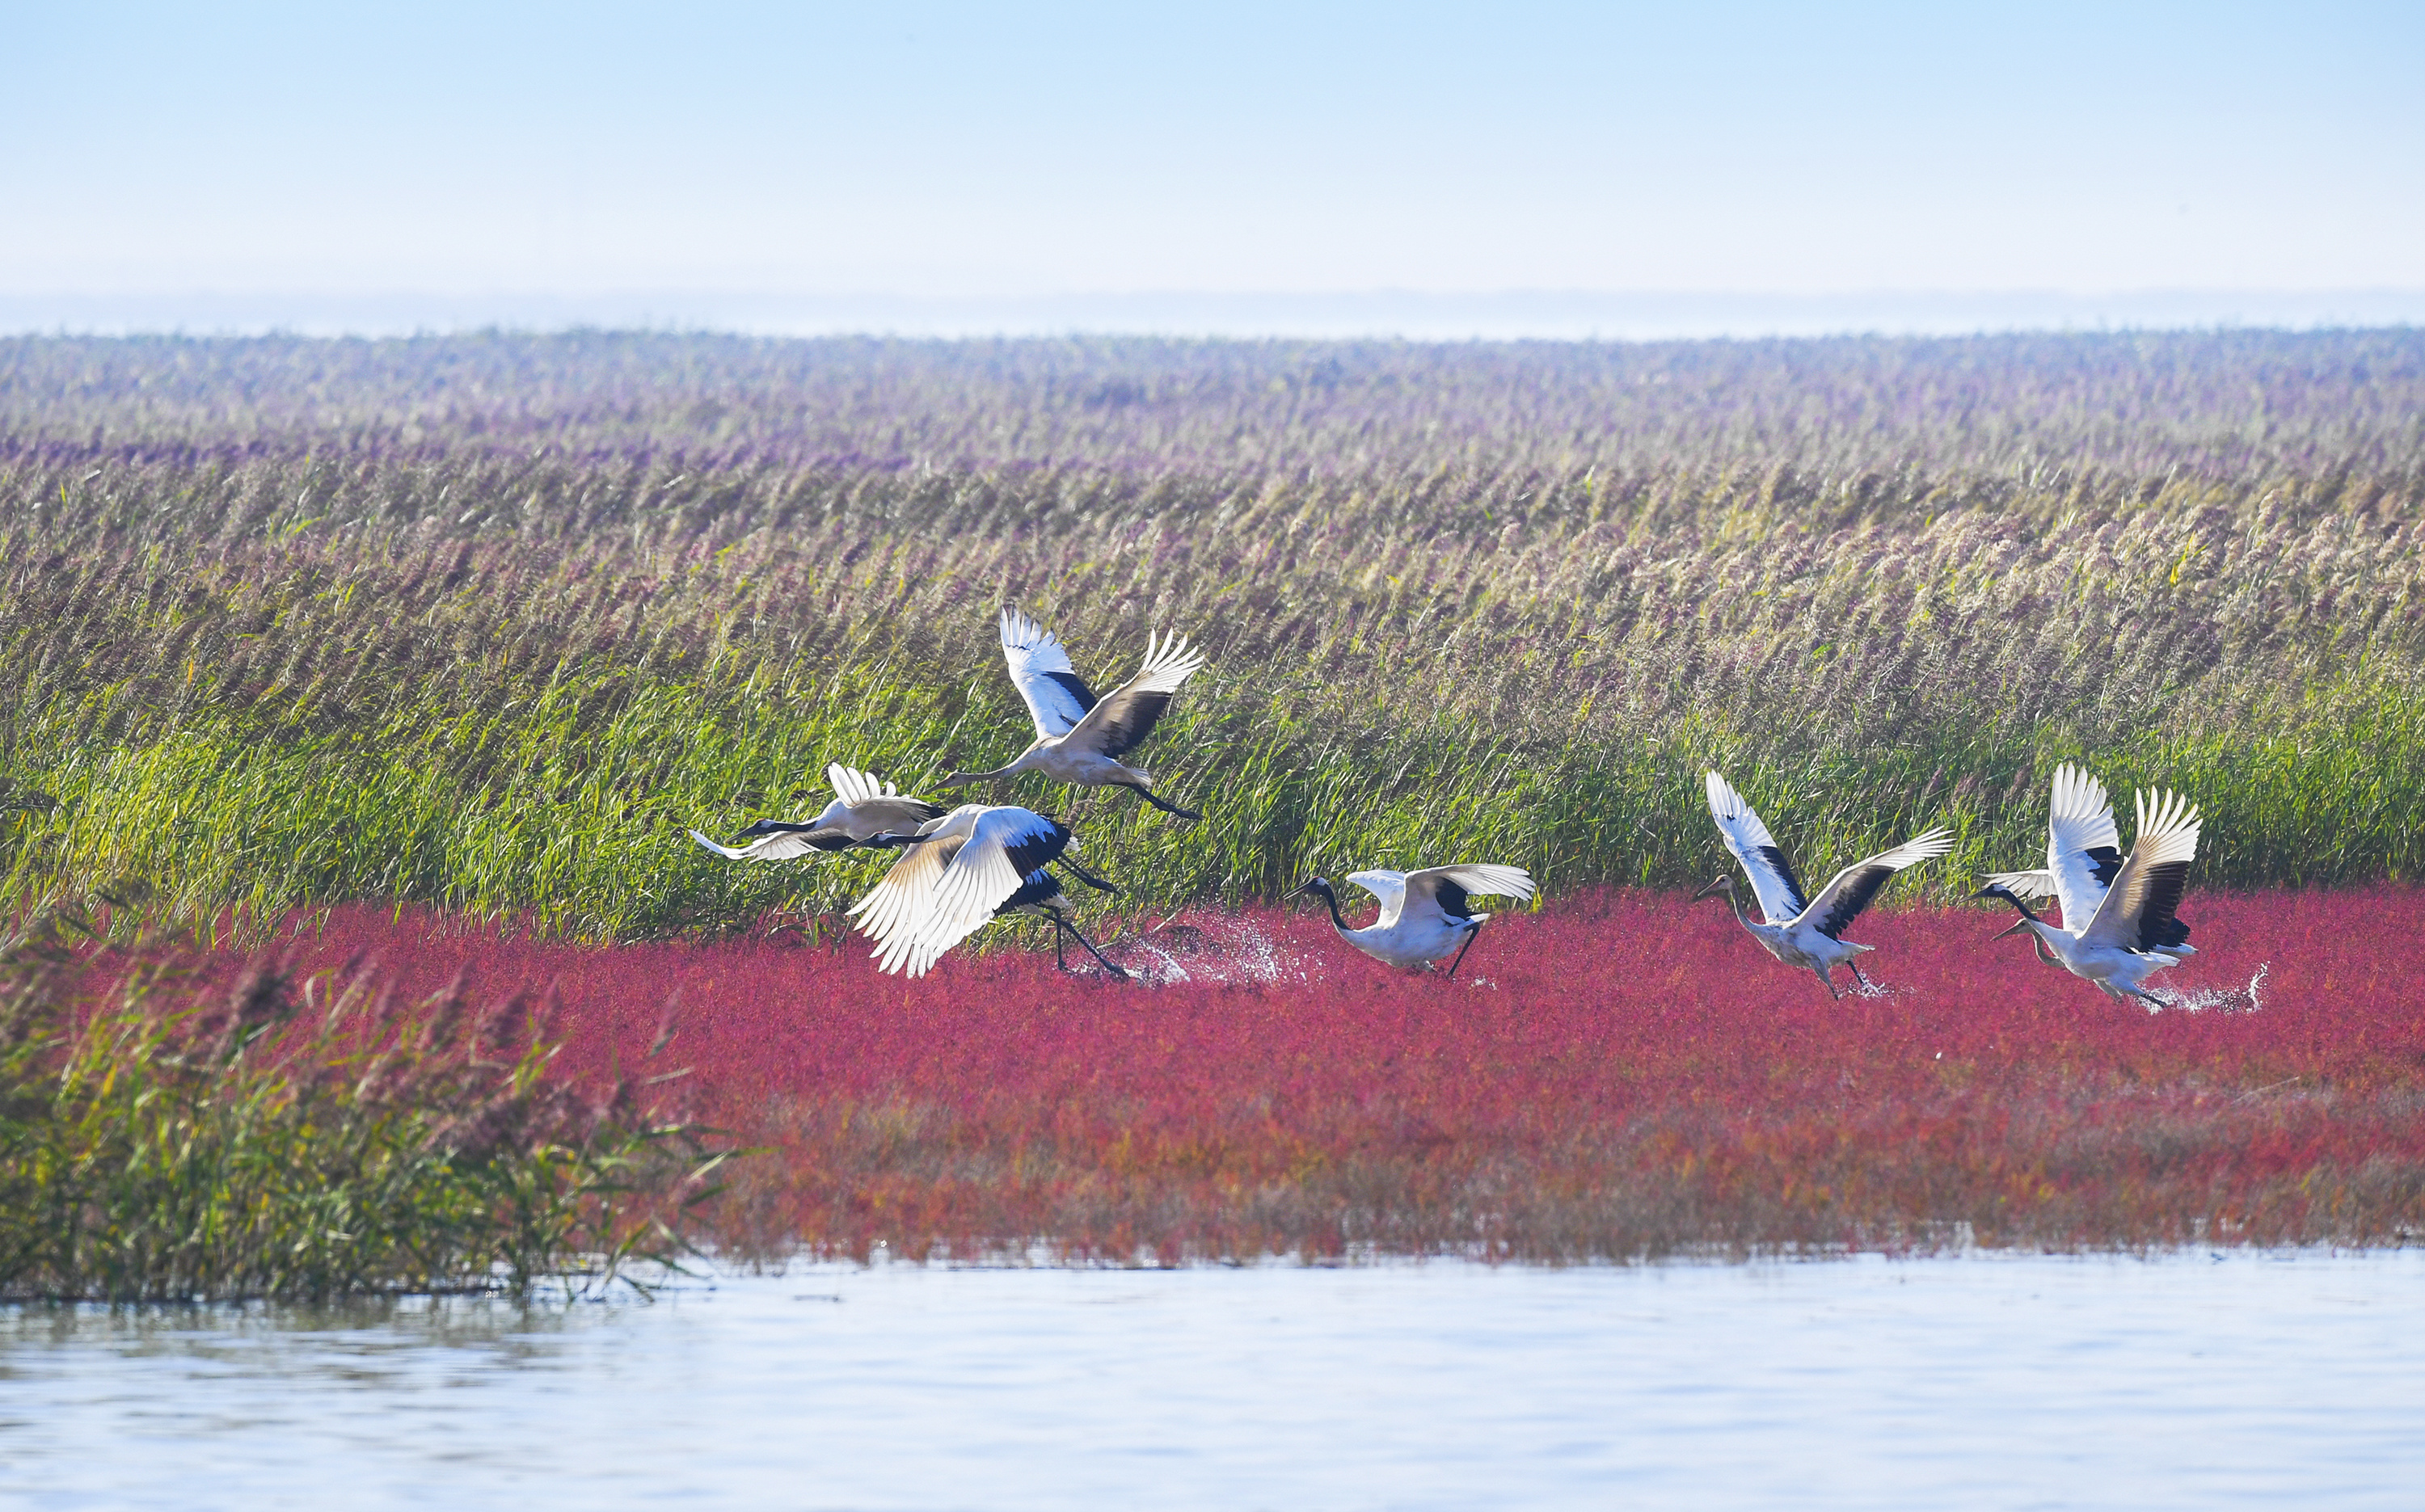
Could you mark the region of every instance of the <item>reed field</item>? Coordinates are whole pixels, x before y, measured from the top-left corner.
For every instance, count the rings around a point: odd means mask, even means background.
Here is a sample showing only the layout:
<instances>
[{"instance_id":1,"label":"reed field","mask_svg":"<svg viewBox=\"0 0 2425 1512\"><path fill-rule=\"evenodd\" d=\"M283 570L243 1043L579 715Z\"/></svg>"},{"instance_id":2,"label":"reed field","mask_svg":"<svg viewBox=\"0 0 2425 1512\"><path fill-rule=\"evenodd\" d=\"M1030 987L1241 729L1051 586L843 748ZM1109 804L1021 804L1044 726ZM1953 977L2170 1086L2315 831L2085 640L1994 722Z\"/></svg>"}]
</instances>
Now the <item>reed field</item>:
<instances>
[{"instance_id":1,"label":"reed field","mask_svg":"<svg viewBox=\"0 0 2425 1512\"><path fill-rule=\"evenodd\" d=\"M972 1252L1041 1242L1078 1256L1457 1250L1545 1260L1784 1247L2403 1240L2425 1216L2425 1023L2404 925L2425 853L2425 332L2383 330L1641 343L774 341L600 332L375 341L0 339L0 882L22 978L0 1180L45 1186L44 1214L169 1213L80 1250L19 1232L0 1288L46 1295L292 1294L465 1283L704 1236L737 1252ZM1037 614L1100 690L1133 671L1151 630L1185 630L1211 655L1136 757L1200 823L1030 777L965 792L1058 815L1125 893L1081 915L1149 985L1057 974L1016 928L996 926L917 984L876 976L840 917L886 858L733 866L685 838L821 808L829 760L933 798L941 772L1004 763L1030 737L994 631L1005 604ZM2176 788L2205 811L2173 1010L2151 1016L2039 964L1965 899L1978 873L2043 855L2048 774L2082 760L2113 790ZM1856 930L1888 992L1838 1003L1758 952L1718 907L1674 897L1727 870L1699 780L1714 765L1760 808L1807 879L1941 822L1956 850L1904 875ZM1456 860L1528 867L1543 902L1487 926L1463 978L1389 977L1275 901L1309 874ZM249 1170L326 1170L329 1191L426 1179L431 1239L276 1245L314 1186L217 1186L206 1160L121 1190L96 1177L136 1150L250 1149ZM110 1089L120 1060L216 1135L163 1143ZM522 1143L467 1141L466 1107L552 1108ZM389 1051L427 1061L411 1095L363 1092L361 1066ZM689 1070L636 1103L628 1072L656 1047ZM710 1202L692 1175L733 1146L753 1148ZM461 1029L516 1005L510 1053ZM115 922L65 944L40 931L96 909Z\"/></svg>"},{"instance_id":2,"label":"reed field","mask_svg":"<svg viewBox=\"0 0 2425 1512\"><path fill-rule=\"evenodd\" d=\"M587 939L653 937L827 914L868 882L866 865L731 869L681 838L820 804L824 763L842 759L923 790L944 769L1006 760L1027 738L993 640L996 609L1017 601L1054 627L1099 686L1126 676L1155 627L1190 631L1212 655L1142 756L1202 824L1028 783L991 790L1068 818L1140 907L1274 897L1312 869L1488 854L1527 864L1550 889L1700 883L1717 864L1697 773L1717 764L1770 816L1808 871L1941 820L1962 846L1921 887L2039 851L2043 780L2058 758L2086 757L2116 791L2162 781L2206 808L2205 885L2300 885L2407 879L2418 867L2424 336L2400 331L1600 345L776 342L603 334L367 342L27 339L0 343L0 760L8 892L21 909L134 874L193 921L373 898L517 919Z\"/></svg>"}]
</instances>

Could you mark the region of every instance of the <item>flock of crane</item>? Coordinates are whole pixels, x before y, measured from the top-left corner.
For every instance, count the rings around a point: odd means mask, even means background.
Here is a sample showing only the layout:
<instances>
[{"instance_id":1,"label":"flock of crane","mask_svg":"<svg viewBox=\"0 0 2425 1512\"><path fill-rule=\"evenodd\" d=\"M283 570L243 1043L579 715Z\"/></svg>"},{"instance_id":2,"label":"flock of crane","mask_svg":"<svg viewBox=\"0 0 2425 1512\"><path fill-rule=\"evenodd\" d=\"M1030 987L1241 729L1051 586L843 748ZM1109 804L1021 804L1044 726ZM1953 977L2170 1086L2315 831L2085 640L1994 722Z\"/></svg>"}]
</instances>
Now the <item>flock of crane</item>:
<instances>
[{"instance_id":1,"label":"flock of crane","mask_svg":"<svg viewBox=\"0 0 2425 1512\"><path fill-rule=\"evenodd\" d=\"M903 851L878 884L851 909L884 971L918 976L989 920L1024 914L1052 924L1056 963L1067 970L1064 937L1074 939L1114 978L1129 976L1076 929L1054 866L1098 891L1119 890L1078 863L1072 831L1051 817L1019 806L969 804L951 808L910 797L868 772L829 765L835 800L805 823L762 819L725 845L691 830L699 844L728 859L778 861L861 847ZM2029 931L2040 961L2061 966L2116 998L2159 1002L2143 985L2150 976L2194 953L2176 914L2199 833L2198 810L2175 793L2138 794L2136 839L2126 858L2105 788L2085 771L2066 763L2054 773L2045 869L1990 874L1975 896L2009 901L2022 916L1995 939ZM1035 772L1073 787L1125 788L1160 809L1193 820L1203 816L1159 797L1147 772L1121 760L1145 740L1180 689L1205 662L1183 636L1151 637L1139 672L1100 699L1076 673L1060 640L1015 607L1001 614L1001 642L1010 676L1035 724L1036 739L1015 761L990 772L949 773L946 788ZM1812 971L1834 997L1838 965L1868 990L1856 958L1873 948L1841 937L1895 872L1947 853L1951 833L1940 827L1843 868L1811 898L1761 819L1717 772L1704 780L1710 811L1727 849L1742 865L1761 916L1755 920L1726 874L1694 896L1726 898L1744 931L1782 963ZM1451 979L1489 915L1471 911L1473 896L1532 899L1536 884L1521 867L1462 863L1405 872L1374 868L1345 876L1381 902L1375 923L1351 929L1330 883L1315 875L1293 892L1322 899L1341 938L1388 965L1409 969L1448 960ZM2039 917L2027 899L2054 897L2062 923Z\"/></svg>"}]
</instances>

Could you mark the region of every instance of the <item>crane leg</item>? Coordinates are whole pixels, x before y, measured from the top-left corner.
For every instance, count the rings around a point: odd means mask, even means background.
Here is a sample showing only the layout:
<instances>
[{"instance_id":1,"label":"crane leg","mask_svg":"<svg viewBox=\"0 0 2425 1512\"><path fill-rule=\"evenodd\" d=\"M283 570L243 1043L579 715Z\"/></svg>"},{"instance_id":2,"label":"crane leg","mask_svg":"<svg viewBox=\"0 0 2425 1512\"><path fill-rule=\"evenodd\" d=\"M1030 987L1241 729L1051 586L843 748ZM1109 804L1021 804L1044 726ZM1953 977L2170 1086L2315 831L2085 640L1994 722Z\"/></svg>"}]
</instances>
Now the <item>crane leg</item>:
<instances>
[{"instance_id":1,"label":"crane leg","mask_svg":"<svg viewBox=\"0 0 2425 1512\"><path fill-rule=\"evenodd\" d=\"M1847 962L1848 966L1859 985L1865 990L1871 990L1871 985L1860 971L1856 961Z\"/></svg>"},{"instance_id":2,"label":"crane leg","mask_svg":"<svg viewBox=\"0 0 2425 1512\"><path fill-rule=\"evenodd\" d=\"M1081 944L1103 967L1115 979L1123 980L1130 979L1130 974L1102 955L1090 941L1072 925L1055 915L1056 924Z\"/></svg>"},{"instance_id":3,"label":"crane leg","mask_svg":"<svg viewBox=\"0 0 2425 1512\"><path fill-rule=\"evenodd\" d=\"M1131 788L1143 800L1154 806L1176 816L1193 820L1201 820L1202 813L1180 806L1162 799L1148 788L1140 786Z\"/></svg>"},{"instance_id":4,"label":"crane leg","mask_svg":"<svg viewBox=\"0 0 2425 1512\"><path fill-rule=\"evenodd\" d=\"M1119 893L1120 888L1093 874L1065 852L1055 861L1069 871L1083 883L1097 889L1115 894Z\"/></svg>"},{"instance_id":5,"label":"crane leg","mask_svg":"<svg viewBox=\"0 0 2425 1512\"><path fill-rule=\"evenodd\" d=\"M1814 972L1819 978L1830 995L1831 1000L1840 1000L1840 995L1833 984L1829 972L1824 967L1813 967Z\"/></svg>"},{"instance_id":6,"label":"crane leg","mask_svg":"<svg viewBox=\"0 0 2425 1512\"><path fill-rule=\"evenodd\" d=\"M1063 924L1057 915L1050 915L1054 928L1052 931L1055 953L1056 969L1068 971L1063 935Z\"/></svg>"},{"instance_id":7,"label":"crane leg","mask_svg":"<svg viewBox=\"0 0 2425 1512\"><path fill-rule=\"evenodd\" d=\"M1447 974L1448 979L1453 979L1464 955L1479 933L1480 926L1476 925L1468 931L1464 942L1459 948Z\"/></svg>"}]
</instances>

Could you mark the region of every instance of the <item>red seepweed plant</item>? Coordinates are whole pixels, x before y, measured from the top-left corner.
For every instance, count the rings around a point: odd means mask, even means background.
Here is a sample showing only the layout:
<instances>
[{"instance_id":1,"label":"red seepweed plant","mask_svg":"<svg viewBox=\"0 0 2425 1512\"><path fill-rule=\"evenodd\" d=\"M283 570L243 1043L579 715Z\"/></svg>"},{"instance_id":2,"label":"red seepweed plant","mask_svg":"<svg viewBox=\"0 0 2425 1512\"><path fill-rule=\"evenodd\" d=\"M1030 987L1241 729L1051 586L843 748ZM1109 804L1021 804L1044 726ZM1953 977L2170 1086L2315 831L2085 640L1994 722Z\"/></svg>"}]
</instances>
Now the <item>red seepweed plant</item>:
<instances>
[{"instance_id":1,"label":"red seepweed plant","mask_svg":"<svg viewBox=\"0 0 2425 1512\"><path fill-rule=\"evenodd\" d=\"M1873 914L1861 926L1879 991L1836 1001L1756 950L1719 909L1639 892L1594 894L1489 924L1459 979L1388 971L1340 947L1315 919L1276 912L1194 915L1110 947L1146 984L1059 972L1036 950L954 957L916 982L876 974L860 942L567 947L425 915L341 908L283 949L299 969L361 957L408 997L460 978L486 995L553 992L567 1074L613 1086L657 1045L691 1117L762 1148L711 1209L709 1231L732 1251L971 1256L1043 1248L1064 1259L1450 1252L1550 1261L1791 1249L2403 1242L2425 1226L2425 990L2400 941L2414 895L2385 891L2193 897L2199 957L2160 979L2166 1011L2113 1003L2012 941L1987 943L2001 918L1961 908Z\"/></svg>"}]
</instances>

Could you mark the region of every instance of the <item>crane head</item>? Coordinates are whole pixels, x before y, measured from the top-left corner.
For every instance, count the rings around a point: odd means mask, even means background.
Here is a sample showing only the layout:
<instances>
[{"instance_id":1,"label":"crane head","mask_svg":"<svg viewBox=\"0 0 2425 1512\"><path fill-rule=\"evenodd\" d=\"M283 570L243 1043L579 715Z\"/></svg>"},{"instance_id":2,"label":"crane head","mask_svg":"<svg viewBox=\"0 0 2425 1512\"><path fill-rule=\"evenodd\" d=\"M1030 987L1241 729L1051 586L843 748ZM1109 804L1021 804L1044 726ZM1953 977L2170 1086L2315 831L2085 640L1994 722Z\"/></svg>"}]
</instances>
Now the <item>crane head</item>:
<instances>
[{"instance_id":1,"label":"crane head","mask_svg":"<svg viewBox=\"0 0 2425 1512\"><path fill-rule=\"evenodd\" d=\"M1292 898L1301 895L1309 894L1325 899L1333 899L1335 895L1330 883L1317 874L1286 896Z\"/></svg>"},{"instance_id":2,"label":"crane head","mask_svg":"<svg viewBox=\"0 0 2425 1512\"><path fill-rule=\"evenodd\" d=\"M1733 888L1733 877L1729 874L1721 876L1694 893L1691 900L1697 901L1723 895L1731 895Z\"/></svg>"},{"instance_id":3,"label":"crane head","mask_svg":"<svg viewBox=\"0 0 2425 1512\"><path fill-rule=\"evenodd\" d=\"M2021 898L2001 883L1992 883L1973 894L1975 898L1997 899L2012 903L2021 915L2021 918L2012 926L1992 936L1989 943L2020 932L2037 920L2036 916Z\"/></svg>"}]
</instances>

